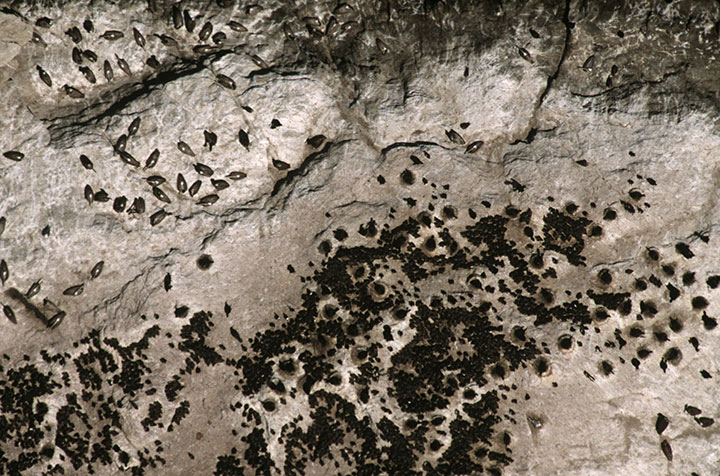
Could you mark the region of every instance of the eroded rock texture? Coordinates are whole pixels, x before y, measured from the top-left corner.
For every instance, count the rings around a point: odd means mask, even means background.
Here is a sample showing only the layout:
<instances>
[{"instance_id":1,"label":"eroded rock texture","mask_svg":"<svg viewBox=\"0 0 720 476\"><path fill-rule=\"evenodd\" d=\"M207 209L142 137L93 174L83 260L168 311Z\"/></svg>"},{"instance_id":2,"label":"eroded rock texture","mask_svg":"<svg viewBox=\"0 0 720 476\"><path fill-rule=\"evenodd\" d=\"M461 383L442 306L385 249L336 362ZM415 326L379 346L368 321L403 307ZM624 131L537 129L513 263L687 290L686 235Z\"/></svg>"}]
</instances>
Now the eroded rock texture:
<instances>
[{"instance_id":1,"label":"eroded rock texture","mask_svg":"<svg viewBox=\"0 0 720 476\"><path fill-rule=\"evenodd\" d=\"M445 2L441 1L261 2L14 2L1 9L0 268L3 313L0 340L0 474L267 475L484 474L497 475L718 474L718 451L718 261L717 150L719 6L709 2Z\"/></svg>"}]
</instances>

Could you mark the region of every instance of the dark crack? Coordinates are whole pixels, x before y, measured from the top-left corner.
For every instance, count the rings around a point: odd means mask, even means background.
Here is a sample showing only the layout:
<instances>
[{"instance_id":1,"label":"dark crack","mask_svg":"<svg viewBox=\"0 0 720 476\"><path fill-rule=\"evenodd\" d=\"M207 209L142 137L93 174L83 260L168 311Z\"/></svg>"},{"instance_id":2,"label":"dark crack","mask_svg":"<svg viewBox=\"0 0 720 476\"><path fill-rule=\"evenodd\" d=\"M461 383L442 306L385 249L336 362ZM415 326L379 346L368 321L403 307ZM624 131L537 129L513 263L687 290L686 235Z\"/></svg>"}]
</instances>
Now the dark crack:
<instances>
[{"instance_id":1,"label":"dark crack","mask_svg":"<svg viewBox=\"0 0 720 476\"><path fill-rule=\"evenodd\" d=\"M434 142L428 141L418 141L414 142L395 142L388 146L384 147L381 151L381 156L383 157L389 152L397 148L415 148L425 146L433 146L440 147L440 145Z\"/></svg>"},{"instance_id":2,"label":"dark crack","mask_svg":"<svg viewBox=\"0 0 720 476\"><path fill-rule=\"evenodd\" d=\"M565 35L563 49L559 60L556 69L553 74L548 77L546 86L539 98L537 108L540 108L555 79L559 76L560 70L565 60L569 46L571 34L571 31L574 27L574 23L570 22L569 18L570 6L570 0L566 0L562 18L562 21L565 27Z\"/></svg>"},{"instance_id":3,"label":"dark crack","mask_svg":"<svg viewBox=\"0 0 720 476\"><path fill-rule=\"evenodd\" d=\"M547 133L555 131L558 127L554 127L549 129L542 129L532 128L528 134L525 139L517 139L509 145L516 145L520 143L529 144L533 142L537 135L537 133Z\"/></svg>"},{"instance_id":4,"label":"dark crack","mask_svg":"<svg viewBox=\"0 0 720 476\"><path fill-rule=\"evenodd\" d=\"M270 194L270 198L278 196L282 190L289 187L292 188L293 184L299 177L307 175L307 174L314 163L319 161L328 154L330 150L338 147L350 141L348 140L344 140L337 142L327 142L323 148L319 151L309 154L297 168L288 171L285 176L276 181ZM283 200L283 201L287 199L287 195Z\"/></svg>"},{"instance_id":5,"label":"dark crack","mask_svg":"<svg viewBox=\"0 0 720 476\"><path fill-rule=\"evenodd\" d=\"M632 91L637 90L645 86L655 86L664 83L669 78L685 72L688 67L687 63L681 64L679 69L665 73L661 79L655 80L635 81L619 85L611 88L605 89L597 93L591 94L584 94L570 91L570 94L577 97L586 98L596 98L617 91Z\"/></svg>"},{"instance_id":6,"label":"dark crack","mask_svg":"<svg viewBox=\"0 0 720 476\"><path fill-rule=\"evenodd\" d=\"M162 71L129 86L128 91L121 93L120 97L100 112L87 118L79 117L83 115L82 111L77 114L45 120L52 123L48 128L51 135L51 142L60 142L79 135L82 128L99 123L103 119L116 115L139 99L146 97L158 88L177 80L198 73L227 54L233 53L233 50L220 50L215 52L195 58L181 58Z\"/></svg>"},{"instance_id":7,"label":"dark crack","mask_svg":"<svg viewBox=\"0 0 720 476\"><path fill-rule=\"evenodd\" d=\"M36 317L47 327L49 327L49 319L34 305L21 293L15 288L11 288L6 291L6 294L12 298L17 300L22 303L24 307Z\"/></svg>"}]
</instances>

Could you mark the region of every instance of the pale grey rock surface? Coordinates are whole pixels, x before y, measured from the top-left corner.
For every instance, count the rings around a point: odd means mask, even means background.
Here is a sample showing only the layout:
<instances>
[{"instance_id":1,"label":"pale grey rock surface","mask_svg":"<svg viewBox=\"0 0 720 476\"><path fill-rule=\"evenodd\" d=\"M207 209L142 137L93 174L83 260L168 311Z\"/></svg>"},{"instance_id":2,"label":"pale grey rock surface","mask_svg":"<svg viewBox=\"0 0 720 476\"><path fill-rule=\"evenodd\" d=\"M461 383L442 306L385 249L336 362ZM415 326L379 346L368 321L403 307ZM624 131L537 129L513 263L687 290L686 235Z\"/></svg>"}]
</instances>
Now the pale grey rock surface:
<instances>
[{"instance_id":1,"label":"pale grey rock surface","mask_svg":"<svg viewBox=\"0 0 720 476\"><path fill-rule=\"evenodd\" d=\"M577 475L717 474L720 469L718 425L698 418L718 418L718 299L718 173L719 6L694 2L524 2L500 3L389 2L325 3L151 2L65 2L60 6L18 1L0 11L0 152L21 151L20 162L0 156L0 215L6 218L0 250L9 272L0 301L15 313L0 326L0 474L219 474L472 474ZM39 279L42 290L28 301L47 317L67 313L58 327L48 328L10 289L24 292ZM228 36L205 53L192 50L206 21ZM124 149L143 165L133 168L112 147L137 116L142 122ZM70 55L74 46L98 55L81 63L95 72L96 84L87 81ZM196 21L193 31L173 26L173 5ZM145 179L153 174L168 179L160 187L172 203L158 200ZM203 186L193 197L176 189L177 173ZM106 191L110 201L85 200L84 186ZM144 171L145 161L154 149L161 151L157 165ZM213 177L200 176L192 166L198 162L213 168ZM145 201L144 213L126 213L137 196ZM233 78L235 90L217 84L217 73ZM658 412L670 421L660 436L655 428ZM77 46L65 31L75 25L83 35ZM149 217L162 208L170 215L153 226ZM82 282L83 294L68 297L63 291ZM125 34L113 42L100 37L108 29ZM218 135L212 151L205 144L205 130ZM179 46L165 46L155 35L171 35ZM62 85L76 87L85 97L68 97ZM216 191L209 179L225 179L230 187ZM36 65L51 75L52 88L40 79ZM133 40L133 27L144 33L143 49ZM101 276L91 280L90 269L104 260ZM120 195L128 200L122 213L112 209ZM212 192L219 198L207 207L197 203ZM187 142L196 157L180 152L177 141ZM237 139L240 128L250 136L248 149ZM113 66L112 80L102 74L105 59ZM92 159L94 171L81 166L80 154ZM688 404L703 410L695 419L684 408ZM157 71L145 63L153 54L161 65ZM44 16L54 20L47 29L35 22ZM130 75L119 69L118 57L128 62ZM288 358L296 363L293 373L281 367ZM238 181L226 177L233 170L247 175ZM327 139L315 145L307 141L320 133ZM560 348L565 335L572 336L570 349ZM484 141L476 152L466 152L474 141ZM379 232L364 232L372 219ZM248 31L229 29L231 19ZM464 138L450 141L451 128Z\"/></svg>"}]
</instances>

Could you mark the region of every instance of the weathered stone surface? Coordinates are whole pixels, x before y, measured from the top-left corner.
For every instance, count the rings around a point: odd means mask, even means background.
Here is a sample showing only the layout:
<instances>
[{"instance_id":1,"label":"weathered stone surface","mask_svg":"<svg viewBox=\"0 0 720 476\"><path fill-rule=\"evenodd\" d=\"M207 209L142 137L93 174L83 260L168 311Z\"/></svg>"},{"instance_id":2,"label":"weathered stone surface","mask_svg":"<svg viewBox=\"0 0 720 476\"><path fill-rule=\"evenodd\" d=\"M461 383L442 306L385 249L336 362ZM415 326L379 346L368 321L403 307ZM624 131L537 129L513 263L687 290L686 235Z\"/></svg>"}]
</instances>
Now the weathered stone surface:
<instances>
[{"instance_id":1,"label":"weathered stone surface","mask_svg":"<svg viewBox=\"0 0 720 476\"><path fill-rule=\"evenodd\" d=\"M16 2L0 11L0 154L0 249L3 314L0 336L0 474L565 474L712 474L720 465L715 446L718 286L717 132L719 7L699 2L394 2L129 2L114 4ZM207 21L214 26L203 42L198 37ZM91 84L77 62L94 72ZM52 87L40 77L38 66L51 77ZM157 148L157 163L145 166Z\"/></svg>"}]
</instances>

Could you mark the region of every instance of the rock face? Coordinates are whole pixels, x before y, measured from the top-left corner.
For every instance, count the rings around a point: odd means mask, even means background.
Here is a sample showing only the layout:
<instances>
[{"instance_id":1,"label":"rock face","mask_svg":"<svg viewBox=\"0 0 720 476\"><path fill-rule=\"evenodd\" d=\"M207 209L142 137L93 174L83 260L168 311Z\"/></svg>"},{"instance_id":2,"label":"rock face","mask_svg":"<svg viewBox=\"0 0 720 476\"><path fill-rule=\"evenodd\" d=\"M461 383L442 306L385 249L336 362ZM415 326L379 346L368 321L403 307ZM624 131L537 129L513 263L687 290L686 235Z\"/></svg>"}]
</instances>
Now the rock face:
<instances>
[{"instance_id":1,"label":"rock face","mask_svg":"<svg viewBox=\"0 0 720 476\"><path fill-rule=\"evenodd\" d=\"M720 7L702 2L448 2L434 1L280 2L157 2L15 2L0 11L0 261L3 315L0 334L0 474L168 475L463 474L583 475L710 474L718 469L718 290L720 283L717 181Z\"/></svg>"}]
</instances>

